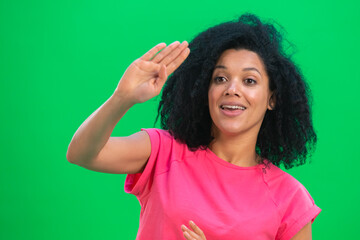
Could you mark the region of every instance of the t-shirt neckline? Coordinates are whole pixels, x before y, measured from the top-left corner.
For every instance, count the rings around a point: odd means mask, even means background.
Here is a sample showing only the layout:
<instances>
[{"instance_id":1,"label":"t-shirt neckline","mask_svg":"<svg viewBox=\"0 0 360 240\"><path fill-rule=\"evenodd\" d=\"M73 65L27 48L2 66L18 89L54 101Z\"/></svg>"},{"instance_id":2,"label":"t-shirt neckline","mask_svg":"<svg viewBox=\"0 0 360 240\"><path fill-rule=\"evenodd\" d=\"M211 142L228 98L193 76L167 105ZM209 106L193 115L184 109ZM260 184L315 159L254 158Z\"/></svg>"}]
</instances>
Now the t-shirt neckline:
<instances>
[{"instance_id":1,"label":"t-shirt neckline","mask_svg":"<svg viewBox=\"0 0 360 240\"><path fill-rule=\"evenodd\" d=\"M264 163L258 163L257 165L248 167L244 167L233 164L226 161L216 155L211 149L207 147L205 151L206 151L206 153L207 157L216 162L221 164L221 165L235 169L242 170L255 170L263 167L264 165ZM265 158L264 162L268 161Z\"/></svg>"}]
</instances>

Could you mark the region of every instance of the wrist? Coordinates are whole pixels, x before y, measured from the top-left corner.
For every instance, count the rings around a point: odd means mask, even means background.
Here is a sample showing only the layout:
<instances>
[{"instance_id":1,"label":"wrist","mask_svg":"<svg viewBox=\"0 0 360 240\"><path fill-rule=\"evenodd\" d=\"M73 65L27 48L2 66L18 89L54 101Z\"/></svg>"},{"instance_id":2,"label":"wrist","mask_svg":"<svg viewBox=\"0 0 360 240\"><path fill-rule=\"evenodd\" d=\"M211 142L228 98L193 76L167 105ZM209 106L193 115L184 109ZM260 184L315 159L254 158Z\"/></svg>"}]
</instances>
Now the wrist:
<instances>
[{"instance_id":1,"label":"wrist","mask_svg":"<svg viewBox=\"0 0 360 240\"><path fill-rule=\"evenodd\" d=\"M134 104L131 103L127 98L122 95L116 94L115 93L108 98L108 99L104 104L104 106L107 110L109 121L112 122L117 123L126 113Z\"/></svg>"},{"instance_id":2,"label":"wrist","mask_svg":"<svg viewBox=\"0 0 360 240\"><path fill-rule=\"evenodd\" d=\"M132 107L132 106L136 104L136 102L129 97L128 94L118 92L114 92L112 96L110 97L109 101L110 101L116 105L120 107L119 108L125 111L126 111Z\"/></svg>"}]
</instances>

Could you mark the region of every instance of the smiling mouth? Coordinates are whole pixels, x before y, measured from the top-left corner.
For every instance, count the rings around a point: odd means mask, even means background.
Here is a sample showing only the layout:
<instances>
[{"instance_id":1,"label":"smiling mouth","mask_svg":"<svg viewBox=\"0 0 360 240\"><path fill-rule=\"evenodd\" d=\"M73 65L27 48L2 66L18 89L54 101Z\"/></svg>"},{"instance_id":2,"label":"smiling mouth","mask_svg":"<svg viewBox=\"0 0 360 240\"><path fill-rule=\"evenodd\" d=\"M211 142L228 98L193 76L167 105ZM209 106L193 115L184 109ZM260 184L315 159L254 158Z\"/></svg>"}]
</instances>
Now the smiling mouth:
<instances>
[{"instance_id":1,"label":"smiling mouth","mask_svg":"<svg viewBox=\"0 0 360 240\"><path fill-rule=\"evenodd\" d=\"M235 105L220 105L220 108L224 110L245 110L246 108L246 107Z\"/></svg>"}]
</instances>

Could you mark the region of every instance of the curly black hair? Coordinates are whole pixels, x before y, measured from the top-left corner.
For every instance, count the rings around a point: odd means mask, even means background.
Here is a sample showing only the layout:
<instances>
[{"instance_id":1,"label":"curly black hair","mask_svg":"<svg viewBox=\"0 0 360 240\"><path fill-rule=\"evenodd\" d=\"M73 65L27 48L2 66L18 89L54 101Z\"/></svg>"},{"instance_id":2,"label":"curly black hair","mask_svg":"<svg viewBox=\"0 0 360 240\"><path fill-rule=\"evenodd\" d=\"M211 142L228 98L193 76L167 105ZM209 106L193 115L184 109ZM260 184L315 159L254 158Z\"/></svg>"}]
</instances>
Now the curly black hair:
<instances>
[{"instance_id":1,"label":"curly black hair","mask_svg":"<svg viewBox=\"0 0 360 240\"><path fill-rule=\"evenodd\" d=\"M264 163L263 159L267 159L276 166L283 164L286 169L304 164L309 154L313 152L317 139L312 123L310 106L311 97L309 88L298 68L284 51L282 35L273 24L261 22L259 18L252 14L244 14L237 21L227 22L214 26L196 36L189 44L190 54L184 62L169 78L164 87L158 109L158 117L161 116L161 127L168 130L177 140L186 143L190 150L206 149L213 139L211 134L212 120L210 116L208 104L208 91L211 77L216 63L222 53L228 49L245 49L257 53L263 61L269 78L269 89L274 92L276 101L275 109L266 113L259 132L256 145L256 151L261 157L261 162Z\"/></svg>"}]
</instances>

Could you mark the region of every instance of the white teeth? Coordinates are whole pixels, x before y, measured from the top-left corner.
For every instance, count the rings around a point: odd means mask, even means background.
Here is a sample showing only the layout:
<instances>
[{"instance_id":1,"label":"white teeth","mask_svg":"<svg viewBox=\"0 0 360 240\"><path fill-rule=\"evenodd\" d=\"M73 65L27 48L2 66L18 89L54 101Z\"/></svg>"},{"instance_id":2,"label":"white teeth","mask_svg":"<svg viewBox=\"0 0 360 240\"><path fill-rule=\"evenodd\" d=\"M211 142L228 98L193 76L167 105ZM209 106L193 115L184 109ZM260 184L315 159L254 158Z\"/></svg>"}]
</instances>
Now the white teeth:
<instances>
[{"instance_id":1,"label":"white teeth","mask_svg":"<svg viewBox=\"0 0 360 240\"><path fill-rule=\"evenodd\" d=\"M245 110L246 108L241 106L231 105L221 105L220 107L223 109L227 108L228 109L238 109Z\"/></svg>"}]
</instances>

